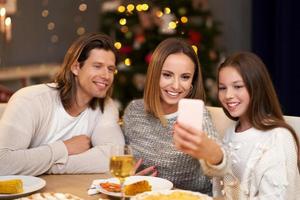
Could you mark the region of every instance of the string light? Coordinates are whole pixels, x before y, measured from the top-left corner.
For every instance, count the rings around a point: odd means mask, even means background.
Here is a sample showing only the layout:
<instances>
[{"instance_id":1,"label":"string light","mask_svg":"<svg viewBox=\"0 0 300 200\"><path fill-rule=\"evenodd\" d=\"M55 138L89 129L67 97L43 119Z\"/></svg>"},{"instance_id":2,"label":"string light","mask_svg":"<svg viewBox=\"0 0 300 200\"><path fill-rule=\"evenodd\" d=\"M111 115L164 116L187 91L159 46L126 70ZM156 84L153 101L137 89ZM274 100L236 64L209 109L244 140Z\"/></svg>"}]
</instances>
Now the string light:
<instances>
[{"instance_id":1,"label":"string light","mask_svg":"<svg viewBox=\"0 0 300 200\"><path fill-rule=\"evenodd\" d=\"M51 38L51 42L53 43L57 43L59 39L60 38L56 35L52 35Z\"/></svg>"},{"instance_id":2,"label":"string light","mask_svg":"<svg viewBox=\"0 0 300 200\"><path fill-rule=\"evenodd\" d=\"M157 11L156 12L156 16L160 18L161 17L163 16L163 12L159 10Z\"/></svg>"},{"instance_id":3,"label":"string light","mask_svg":"<svg viewBox=\"0 0 300 200\"><path fill-rule=\"evenodd\" d=\"M180 20L181 20L182 23L187 23L188 22L188 18L186 16L182 16Z\"/></svg>"},{"instance_id":4,"label":"string light","mask_svg":"<svg viewBox=\"0 0 300 200\"><path fill-rule=\"evenodd\" d=\"M48 27L47 25L48 29L49 30L53 30L55 27L55 23L53 22L48 23Z\"/></svg>"},{"instance_id":5,"label":"string light","mask_svg":"<svg viewBox=\"0 0 300 200\"><path fill-rule=\"evenodd\" d=\"M84 27L79 27L76 32L77 32L78 35L83 35L86 31Z\"/></svg>"},{"instance_id":6,"label":"string light","mask_svg":"<svg viewBox=\"0 0 300 200\"><path fill-rule=\"evenodd\" d=\"M79 10L79 11L83 12L87 10L87 4L83 3L81 4L80 4L78 8Z\"/></svg>"},{"instance_id":7,"label":"string light","mask_svg":"<svg viewBox=\"0 0 300 200\"><path fill-rule=\"evenodd\" d=\"M118 7L118 12L122 13L125 12L126 9L125 6L121 5Z\"/></svg>"},{"instance_id":8,"label":"string light","mask_svg":"<svg viewBox=\"0 0 300 200\"><path fill-rule=\"evenodd\" d=\"M136 7L136 10L140 12L143 11L142 5L140 4L139 3Z\"/></svg>"},{"instance_id":9,"label":"string light","mask_svg":"<svg viewBox=\"0 0 300 200\"><path fill-rule=\"evenodd\" d=\"M147 4L142 4L142 9L143 11L147 11L149 9L149 5Z\"/></svg>"},{"instance_id":10,"label":"string light","mask_svg":"<svg viewBox=\"0 0 300 200\"><path fill-rule=\"evenodd\" d=\"M171 21L170 23L169 21L168 28L170 29L174 29L178 26L177 25L175 22Z\"/></svg>"},{"instance_id":11,"label":"string light","mask_svg":"<svg viewBox=\"0 0 300 200\"><path fill-rule=\"evenodd\" d=\"M132 12L135 8L136 7L132 4L128 4L127 6L127 10L128 12Z\"/></svg>"},{"instance_id":12,"label":"string light","mask_svg":"<svg viewBox=\"0 0 300 200\"><path fill-rule=\"evenodd\" d=\"M171 13L171 9L168 7L167 6L164 10L165 14L170 14Z\"/></svg>"},{"instance_id":13,"label":"string light","mask_svg":"<svg viewBox=\"0 0 300 200\"><path fill-rule=\"evenodd\" d=\"M120 25L125 25L127 22L125 18L121 18L119 21Z\"/></svg>"},{"instance_id":14,"label":"string light","mask_svg":"<svg viewBox=\"0 0 300 200\"><path fill-rule=\"evenodd\" d=\"M124 63L126 66L130 66L131 65L131 61L130 58L126 58L124 61Z\"/></svg>"},{"instance_id":15,"label":"string light","mask_svg":"<svg viewBox=\"0 0 300 200\"><path fill-rule=\"evenodd\" d=\"M198 53L198 49L196 45L192 45L192 47L194 50L197 55Z\"/></svg>"},{"instance_id":16,"label":"string light","mask_svg":"<svg viewBox=\"0 0 300 200\"><path fill-rule=\"evenodd\" d=\"M115 48L120 49L122 46L123 45L119 42L115 42L114 44Z\"/></svg>"},{"instance_id":17,"label":"string light","mask_svg":"<svg viewBox=\"0 0 300 200\"><path fill-rule=\"evenodd\" d=\"M44 18L48 17L49 13L49 11L45 9L45 10L42 11L42 17L46 17Z\"/></svg>"}]
</instances>

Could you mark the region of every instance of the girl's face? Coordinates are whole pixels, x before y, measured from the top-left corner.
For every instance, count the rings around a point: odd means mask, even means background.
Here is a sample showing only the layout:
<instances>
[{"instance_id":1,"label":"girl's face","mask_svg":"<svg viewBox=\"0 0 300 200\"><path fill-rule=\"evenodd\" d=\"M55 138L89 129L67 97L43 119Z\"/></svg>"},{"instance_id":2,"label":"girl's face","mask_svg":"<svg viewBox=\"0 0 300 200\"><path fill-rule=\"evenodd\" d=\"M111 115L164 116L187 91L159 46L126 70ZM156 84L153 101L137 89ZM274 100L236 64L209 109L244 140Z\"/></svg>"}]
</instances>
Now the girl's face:
<instances>
[{"instance_id":1,"label":"girl's face","mask_svg":"<svg viewBox=\"0 0 300 200\"><path fill-rule=\"evenodd\" d=\"M192 82L195 70L195 66L192 60L186 55L182 53L177 53L173 54L170 54L166 59L163 65L161 73L159 87L160 85L160 93L161 103L164 114L168 114L176 112L178 108L178 104L179 100L187 96L191 90L192 86Z\"/></svg>"},{"instance_id":2,"label":"girl's face","mask_svg":"<svg viewBox=\"0 0 300 200\"><path fill-rule=\"evenodd\" d=\"M241 120L239 121L247 120L247 112L249 105L250 100L250 96L248 91L245 85L244 81L239 73L234 67L230 66L226 66L220 70L219 75L218 98L222 105L229 113L232 117L237 117Z\"/></svg>"}]
</instances>

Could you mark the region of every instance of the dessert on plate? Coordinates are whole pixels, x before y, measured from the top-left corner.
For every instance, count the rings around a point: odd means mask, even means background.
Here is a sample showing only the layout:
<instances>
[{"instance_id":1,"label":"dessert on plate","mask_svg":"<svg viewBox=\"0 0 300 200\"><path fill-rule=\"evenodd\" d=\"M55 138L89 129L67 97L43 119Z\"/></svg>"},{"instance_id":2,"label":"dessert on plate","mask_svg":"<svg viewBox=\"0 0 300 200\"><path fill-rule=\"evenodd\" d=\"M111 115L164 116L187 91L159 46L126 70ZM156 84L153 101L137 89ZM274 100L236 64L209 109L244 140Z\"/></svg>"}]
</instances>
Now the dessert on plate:
<instances>
[{"instance_id":1,"label":"dessert on plate","mask_svg":"<svg viewBox=\"0 0 300 200\"><path fill-rule=\"evenodd\" d=\"M152 187L151 186L147 180L143 180L136 182L126 185L125 184L124 191L125 195L129 196L133 196L140 193L148 191L151 191ZM113 183L107 182L103 182L105 183L100 183L100 186L107 191L112 192L121 192L121 189L120 184Z\"/></svg>"},{"instance_id":2,"label":"dessert on plate","mask_svg":"<svg viewBox=\"0 0 300 200\"><path fill-rule=\"evenodd\" d=\"M196 192L189 191L183 190L167 190L169 191L165 191L147 192L143 193L131 198L131 200L212 200L212 198L206 195Z\"/></svg>"}]
</instances>

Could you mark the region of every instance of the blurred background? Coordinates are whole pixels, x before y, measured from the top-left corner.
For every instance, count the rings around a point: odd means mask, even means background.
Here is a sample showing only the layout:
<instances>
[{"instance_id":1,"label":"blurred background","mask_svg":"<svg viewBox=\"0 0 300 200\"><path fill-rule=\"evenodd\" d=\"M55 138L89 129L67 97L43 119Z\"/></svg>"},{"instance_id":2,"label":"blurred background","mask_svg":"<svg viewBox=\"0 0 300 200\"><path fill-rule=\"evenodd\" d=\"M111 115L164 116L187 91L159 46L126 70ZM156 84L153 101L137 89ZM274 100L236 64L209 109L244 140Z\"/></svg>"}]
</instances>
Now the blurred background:
<instances>
[{"instance_id":1,"label":"blurred background","mask_svg":"<svg viewBox=\"0 0 300 200\"><path fill-rule=\"evenodd\" d=\"M271 75L285 115L295 115L300 116L300 90L297 83L299 67L297 57L299 44L300 18L298 10L300 2L293 0L267 0L263 1L255 0L229 0L225 1L211 0L71 0L0 0L0 102L6 102L15 91L23 87L34 84L49 82L57 71L70 44L80 35L91 32L105 32L113 37L122 59L118 66L119 73L115 76L114 98L122 111L130 100L142 97L147 65L154 49L159 42L168 37L181 37L186 38L197 52L202 65L208 99L208 104L217 106L215 77L218 64L229 54L238 51L252 51L258 54L265 62Z\"/></svg>"}]
</instances>

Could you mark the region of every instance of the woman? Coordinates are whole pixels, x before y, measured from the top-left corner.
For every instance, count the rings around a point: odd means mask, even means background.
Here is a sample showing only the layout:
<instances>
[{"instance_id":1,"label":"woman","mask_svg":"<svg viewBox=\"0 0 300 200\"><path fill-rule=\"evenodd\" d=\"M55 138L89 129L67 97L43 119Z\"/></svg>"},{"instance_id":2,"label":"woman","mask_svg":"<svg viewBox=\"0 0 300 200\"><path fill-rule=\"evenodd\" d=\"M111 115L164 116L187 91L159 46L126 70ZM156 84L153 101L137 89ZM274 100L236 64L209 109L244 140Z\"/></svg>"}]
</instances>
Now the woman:
<instances>
[{"instance_id":1,"label":"woman","mask_svg":"<svg viewBox=\"0 0 300 200\"><path fill-rule=\"evenodd\" d=\"M160 43L153 53L148 69L143 100L135 100L131 102L125 110L124 119L124 132L126 141L132 146L136 159L143 159L143 163L139 169L153 169L158 176L169 180L173 182L176 188L198 191L207 194L211 194L211 186L210 179L203 175L202 171L199 171L200 164L198 160L186 154L176 150L173 144L173 125L177 118L178 103L181 98L201 99L205 99L200 63L197 56L191 45L183 40L174 38L169 38ZM213 140L219 138L213 126L207 110L205 108L204 113L203 122L204 132L213 139L206 138L207 144L214 144L216 148L211 150L207 155L211 155L215 158L211 164L216 164L222 161L222 152L219 147Z\"/></svg>"}]
</instances>

